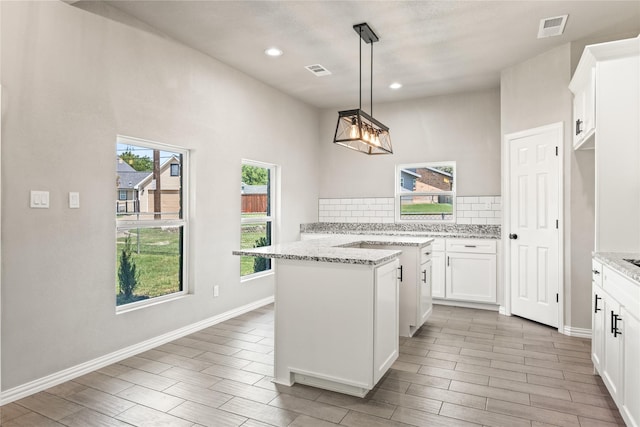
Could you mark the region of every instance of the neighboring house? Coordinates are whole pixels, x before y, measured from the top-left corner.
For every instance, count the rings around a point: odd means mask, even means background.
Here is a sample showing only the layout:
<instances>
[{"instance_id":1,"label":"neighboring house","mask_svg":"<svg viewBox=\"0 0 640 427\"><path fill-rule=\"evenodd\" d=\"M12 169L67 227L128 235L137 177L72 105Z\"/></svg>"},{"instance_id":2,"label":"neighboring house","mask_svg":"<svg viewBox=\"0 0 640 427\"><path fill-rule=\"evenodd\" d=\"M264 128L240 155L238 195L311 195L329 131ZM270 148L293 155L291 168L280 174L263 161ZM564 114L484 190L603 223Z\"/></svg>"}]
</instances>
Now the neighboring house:
<instances>
[{"instance_id":1,"label":"neighboring house","mask_svg":"<svg viewBox=\"0 0 640 427\"><path fill-rule=\"evenodd\" d=\"M242 182L241 185L242 213L266 212L267 209L268 191L267 185L249 185Z\"/></svg>"},{"instance_id":2,"label":"neighboring house","mask_svg":"<svg viewBox=\"0 0 640 427\"><path fill-rule=\"evenodd\" d=\"M160 193L162 218L167 219L178 218L181 209L180 202L181 181L180 172L180 158L173 156L160 166ZM154 213L154 198L157 193L155 180L152 172L146 172L146 177L139 182L136 187L139 203L139 212L144 213Z\"/></svg>"},{"instance_id":3,"label":"neighboring house","mask_svg":"<svg viewBox=\"0 0 640 427\"><path fill-rule=\"evenodd\" d=\"M453 187L453 178L452 174L443 171L435 168L426 167L417 169L415 171L419 176L416 185L416 191L426 192L435 191L452 191Z\"/></svg>"},{"instance_id":4,"label":"neighboring house","mask_svg":"<svg viewBox=\"0 0 640 427\"><path fill-rule=\"evenodd\" d=\"M150 172L138 172L121 158L116 156L117 172L116 210L116 212L120 213L135 212L139 212L138 199L138 194L137 185L145 178L149 176Z\"/></svg>"},{"instance_id":5,"label":"neighboring house","mask_svg":"<svg viewBox=\"0 0 640 427\"><path fill-rule=\"evenodd\" d=\"M407 191L411 192L416 190L416 179L420 178L420 175L414 171L409 169L402 169L401 172L400 181L401 191Z\"/></svg>"}]
</instances>

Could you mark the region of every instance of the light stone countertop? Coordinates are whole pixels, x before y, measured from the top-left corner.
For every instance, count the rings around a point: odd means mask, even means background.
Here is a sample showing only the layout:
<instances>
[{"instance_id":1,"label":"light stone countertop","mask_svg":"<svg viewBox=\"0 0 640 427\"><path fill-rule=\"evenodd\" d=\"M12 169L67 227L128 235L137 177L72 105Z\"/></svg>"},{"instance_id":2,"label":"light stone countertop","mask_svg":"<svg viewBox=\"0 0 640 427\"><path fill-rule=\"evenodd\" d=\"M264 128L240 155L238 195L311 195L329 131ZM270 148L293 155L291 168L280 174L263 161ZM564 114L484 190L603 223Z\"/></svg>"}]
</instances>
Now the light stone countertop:
<instances>
[{"instance_id":1,"label":"light stone countertop","mask_svg":"<svg viewBox=\"0 0 640 427\"><path fill-rule=\"evenodd\" d=\"M307 224L301 224L300 229L301 233L310 234L328 234L385 235L454 238L491 239L499 240L501 237L500 226L496 225L441 224L410 224L402 223L398 224L362 223L311 223Z\"/></svg>"},{"instance_id":2,"label":"light stone countertop","mask_svg":"<svg viewBox=\"0 0 640 427\"><path fill-rule=\"evenodd\" d=\"M640 253L622 253L600 252L593 253L594 258L618 272L634 280L640 285L640 268L624 260L627 259L640 259Z\"/></svg>"},{"instance_id":3,"label":"light stone countertop","mask_svg":"<svg viewBox=\"0 0 640 427\"><path fill-rule=\"evenodd\" d=\"M434 238L424 237L376 235L354 235L348 236L342 235L340 236L323 238L279 244L257 248L232 251L234 255L250 256L279 259L339 263L369 265L378 265L394 259L401 254L402 250L376 249L368 249L353 247L360 244L390 246L415 246L421 248L430 244Z\"/></svg>"}]
</instances>

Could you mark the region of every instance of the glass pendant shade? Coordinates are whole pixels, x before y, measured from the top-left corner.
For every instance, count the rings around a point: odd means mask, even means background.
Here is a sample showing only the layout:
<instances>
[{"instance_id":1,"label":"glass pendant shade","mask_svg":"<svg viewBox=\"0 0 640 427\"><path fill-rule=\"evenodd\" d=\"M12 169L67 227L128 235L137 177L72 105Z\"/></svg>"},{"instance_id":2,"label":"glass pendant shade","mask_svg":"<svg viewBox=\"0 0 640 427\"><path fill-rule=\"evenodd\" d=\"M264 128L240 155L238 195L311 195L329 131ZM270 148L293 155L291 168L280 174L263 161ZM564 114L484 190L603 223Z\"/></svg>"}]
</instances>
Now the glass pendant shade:
<instances>
[{"instance_id":1,"label":"glass pendant shade","mask_svg":"<svg viewBox=\"0 0 640 427\"><path fill-rule=\"evenodd\" d=\"M382 154L393 154L389 132L389 128L375 119L360 109L350 110L340 111L334 139L334 143L356 151L371 155Z\"/></svg>"}]
</instances>

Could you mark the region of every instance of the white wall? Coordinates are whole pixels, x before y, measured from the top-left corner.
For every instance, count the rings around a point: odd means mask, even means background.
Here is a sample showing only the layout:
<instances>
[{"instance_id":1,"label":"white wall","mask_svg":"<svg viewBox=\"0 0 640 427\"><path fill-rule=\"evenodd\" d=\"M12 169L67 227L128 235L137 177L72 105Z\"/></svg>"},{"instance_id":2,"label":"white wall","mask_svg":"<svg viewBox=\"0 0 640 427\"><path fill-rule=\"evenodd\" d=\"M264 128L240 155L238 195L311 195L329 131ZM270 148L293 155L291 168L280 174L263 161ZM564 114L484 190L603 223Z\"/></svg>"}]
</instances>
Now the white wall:
<instances>
[{"instance_id":1,"label":"white wall","mask_svg":"<svg viewBox=\"0 0 640 427\"><path fill-rule=\"evenodd\" d=\"M501 77L501 123L503 135L557 122L564 122L565 127L564 168L564 222L565 268L564 281L565 303L565 325L577 328L591 329L590 304L590 288L591 284L590 265L591 251L593 247L593 235L594 195L593 190L594 160L593 153L585 152L574 152L572 146L572 95L568 88L571 75L571 44L565 44L503 71Z\"/></svg>"},{"instance_id":2,"label":"white wall","mask_svg":"<svg viewBox=\"0 0 640 427\"><path fill-rule=\"evenodd\" d=\"M498 89L478 92L432 97L398 103L391 103L374 106L373 116L389 127L394 151L393 155L370 156L350 150L332 143L338 117L337 110L324 110L322 114L320 137L320 161L323 166L323 172L320 178L320 196L324 198L369 197L393 197L395 164L420 162L457 161L457 196L500 195L500 97ZM343 109L353 108L358 103L354 96L354 104Z\"/></svg>"},{"instance_id":3,"label":"white wall","mask_svg":"<svg viewBox=\"0 0 640 427\"><path fill-rule=\"evenodd\" d=\"M299 223L317 220L318 176L318 111L191 49L155 35L108 20L60 2L1 2L1 73L4 102L2 108L2 335L2 391L274 294L272 277L244 284L239 283L239 259L230 253L240 245L240 165L243 158L275 163L282 166L282 240L297 239ZM117 133L181 146L192 150L191 184L190 297L123 314L115 315L114 154ZM28 194L31 189L51 191L51 209L28 209ZM67 192L80 191L81 209L67 209ZM212 286L220 285L220 298L213 299Z\"/></svg>"}]
</instances>

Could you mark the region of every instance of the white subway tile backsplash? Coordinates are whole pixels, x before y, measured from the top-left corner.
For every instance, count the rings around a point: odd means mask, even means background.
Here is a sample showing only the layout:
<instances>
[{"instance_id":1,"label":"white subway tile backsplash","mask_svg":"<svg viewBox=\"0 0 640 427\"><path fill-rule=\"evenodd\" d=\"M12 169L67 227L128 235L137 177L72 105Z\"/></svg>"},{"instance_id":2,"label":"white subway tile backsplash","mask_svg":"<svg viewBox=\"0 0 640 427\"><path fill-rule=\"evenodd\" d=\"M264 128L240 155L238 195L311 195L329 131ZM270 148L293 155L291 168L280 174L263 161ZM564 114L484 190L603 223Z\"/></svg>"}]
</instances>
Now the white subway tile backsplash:
<instances>
[{"instance_id":1,"label":"white subway tile backsplash","mask_svg":"<svg viewBox=\"0 0 640 427\"><path fill-rule=\"evenodd\" d=\"M318 199L318 222L350 222L373 223L393 223L395 219L395 201L393 197L383 198L344 198ZM502 196L459 196L456 200L456 222L460 224L500 224L502 215Z\"/></svg>"}]
</instances>

